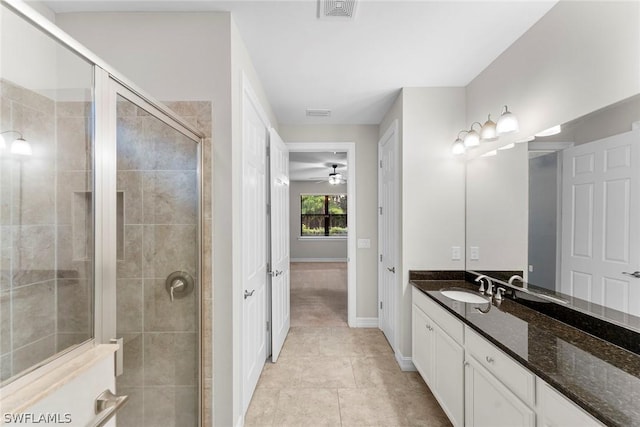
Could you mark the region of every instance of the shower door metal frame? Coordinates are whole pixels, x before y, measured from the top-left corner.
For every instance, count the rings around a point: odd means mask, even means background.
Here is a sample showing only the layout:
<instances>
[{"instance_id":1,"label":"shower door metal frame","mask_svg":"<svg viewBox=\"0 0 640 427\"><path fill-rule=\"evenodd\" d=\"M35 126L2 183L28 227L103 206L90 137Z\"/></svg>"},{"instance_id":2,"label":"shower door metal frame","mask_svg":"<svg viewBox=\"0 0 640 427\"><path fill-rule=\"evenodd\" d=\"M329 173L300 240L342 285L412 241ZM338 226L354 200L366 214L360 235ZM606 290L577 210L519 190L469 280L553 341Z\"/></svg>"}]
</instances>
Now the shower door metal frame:
<instances>
[{"instance_id":1,"label":"shower door metal frame","mask_svg":"<svg viewBox=\"0 0 640 427\"><path fill-rule=\"evenodd\" d=\"M96 344L108 343L111 338L115 338L116 302L116 150L117 123L116 110L117 95L121 95L139 106L170 127L197 143L197 192L198 196L197 241L197 270L199 278L197 282L198 332L198 426L203 422L203 399L202 322L203 307L202 292L202 274L203 188L202 181L203 161L202 148L205 136L201 131L159 102L96 55L32 8L23 0L0 0L2 4L39 30L94 66L93 154L94 180L93 186L94 222L95 231L94 242L94 338L60 354L56 359L11 383L8 387L16 388L48 372Z\"/></svg>"},{"instance_id":2,"label":"shower door metal frame","mask_svg":"<svg viewBox=\"0 0 640 427\"><path fill-rule=\"evenodd\" d=\"M116 283L117 257L116 253L117 205L117 108L118 96L125 99L191 140L196 145L197 167L196 171L197 183L197 199L196 266L197 276L195 290L197 305L197 355L198 425L202 425L203 415L203 402L202 315L204 311L202 293L202 267L203 195L202 175L203 165L202 147L204 139L201 132L193 129L189 124L180 120L169 110L159 108L156 104L128 87L120 80L96 65L95 80L96 95L95 110L96 123L95 132L95 224L102 227L95 230L95 339L97 343L108 343L118 338L116 331L117 316Z\"/></svg>"}]
</instances>

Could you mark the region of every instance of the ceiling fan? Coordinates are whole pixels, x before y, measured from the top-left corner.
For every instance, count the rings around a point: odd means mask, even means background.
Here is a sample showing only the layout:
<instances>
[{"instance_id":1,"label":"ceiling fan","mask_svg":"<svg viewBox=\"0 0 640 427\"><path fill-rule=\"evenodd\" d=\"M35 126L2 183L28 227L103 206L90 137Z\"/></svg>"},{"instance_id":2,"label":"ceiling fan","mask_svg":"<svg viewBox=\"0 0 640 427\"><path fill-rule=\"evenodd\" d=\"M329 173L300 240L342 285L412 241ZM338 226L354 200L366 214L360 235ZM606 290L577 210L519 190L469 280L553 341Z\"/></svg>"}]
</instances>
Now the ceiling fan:
<instances>
[{"instance_id":1,"label":"ceiling fan","mask_svg":"<svg viewBox=\"0 0 640 427\"><path fill-rule=\"evenodd\" d=\"M343 182L341 174L336 172L337 165L333 163L332 168L333 166L333 172L329 174L329 183L333 185L337 185L342 183Z\"/></svg>"},{"instance_id":2,"label":"ceiling fan","mask_svg":"<svg viewBox=\"0 0 640 427\"><path fill-rule=\"evenodd\" d=\"M330 172L328 176L328 180L325 178L319 177L313 179L317 179L316 183L324 183L329 182L329 184L334 185L342 184L346 183L346 181L343 177L341 173L337 172L336 168L340 165L336 164L331 164L331 168L333 168L333 172Z\"/></svg>"}]
</instances>

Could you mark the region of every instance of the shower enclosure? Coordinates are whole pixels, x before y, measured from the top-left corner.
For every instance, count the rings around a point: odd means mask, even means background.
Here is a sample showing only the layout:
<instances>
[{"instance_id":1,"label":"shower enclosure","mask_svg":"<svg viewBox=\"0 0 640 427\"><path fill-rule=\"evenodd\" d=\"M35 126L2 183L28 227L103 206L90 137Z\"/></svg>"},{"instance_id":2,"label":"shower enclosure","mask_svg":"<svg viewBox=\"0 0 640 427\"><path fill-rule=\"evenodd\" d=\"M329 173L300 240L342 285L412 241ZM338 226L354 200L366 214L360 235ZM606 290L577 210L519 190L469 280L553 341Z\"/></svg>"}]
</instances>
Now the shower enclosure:
<instances>
[{"instance_id":1,"label":"shower enclosure","mask_svg":"<svg viewBox=\"0 0 640 427\"><path fill-rule=\"evenodd\" d=\"M118 426L192 426L201 425L202 365L202 179L204 134L170 109L151 99L55 27L41 21L23 4L6 0L0 8L0 212L0 379L3 389L44 369L53 361L97 344L119 340L123 357L115 393L129 395L130 401L117 417ZM211 114L204 103L174 103L193 119Z\"/></svg>"}]
</instances>

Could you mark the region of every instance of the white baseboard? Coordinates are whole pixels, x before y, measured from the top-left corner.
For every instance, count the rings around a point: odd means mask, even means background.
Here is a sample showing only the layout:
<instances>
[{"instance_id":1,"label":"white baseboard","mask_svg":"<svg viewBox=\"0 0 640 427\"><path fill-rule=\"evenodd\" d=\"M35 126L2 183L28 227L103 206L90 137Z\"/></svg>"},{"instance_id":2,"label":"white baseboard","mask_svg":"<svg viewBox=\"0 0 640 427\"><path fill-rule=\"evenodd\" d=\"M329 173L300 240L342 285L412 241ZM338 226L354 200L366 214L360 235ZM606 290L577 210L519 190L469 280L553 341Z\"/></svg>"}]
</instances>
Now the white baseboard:
<instances>
[{"instance_id":1,"label":"white baseboard","mask_svg":"<svg viewBox=\"0 0 640 427\"><path fill-rule=\"evenodd\" d=\"M347 258L291 258L290 261L291 263L298 262L347 262Z\"/></svg>"},{"instance_id":2,"label":"white baseboard","mask_svg":"<svg viewBox=\"0 0 640 427\"><path fill-rule=\"evenodd\" d=\"M378 318L376 317L371 317L367 318L363 317L357 317L355 320L353 327L358 328L378 328L379 324Z\"/></svg>"},{"instance_id":3,"label":"white baseboard","mask_svg":"<svg viewBox=\"0 0 640 427\"><path fill-rule=\"evenodd\" d=\"M401 354L400 351L396 351L395 356L396 360L400 367L402 371L417 371L416 367L415 366L412 361L412 357L406 357Z\"/></svg>"}]
</instances>

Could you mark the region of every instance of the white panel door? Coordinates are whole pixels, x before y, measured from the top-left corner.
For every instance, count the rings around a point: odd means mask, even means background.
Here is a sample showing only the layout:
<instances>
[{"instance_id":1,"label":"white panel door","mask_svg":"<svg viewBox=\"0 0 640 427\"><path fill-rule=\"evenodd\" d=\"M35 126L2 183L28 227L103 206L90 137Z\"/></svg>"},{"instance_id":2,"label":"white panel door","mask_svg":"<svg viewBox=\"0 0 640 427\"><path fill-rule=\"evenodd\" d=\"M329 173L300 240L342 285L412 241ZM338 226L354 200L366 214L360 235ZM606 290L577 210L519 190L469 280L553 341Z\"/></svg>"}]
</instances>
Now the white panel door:
<instances>
[{"instance_id":1,"label":"white panel door","mask_svg":"<svg viewBox=\"0 0 640 427\"><path fill-rule=\"evenodd\" d=\"M640 279L623 274L640 270L640 148L640 130L635 130L568 149L563 152L562 258L561 285L560 291L600 305L640 316Z\"/></svg>"},{"instance_id":2,"label":"white panel door","mask_svg":"<svg viewBox=\"0 0 640 427\"><path fill-rule=\"evenodd\" d=\"M397 140L395 124L385 134L379 143L379 240L379 314L379 325L395 352L396 314L396 305L397 277L399 266L397 262L397 238L398 234L397 205Z\"/></svg>"},{"instance_id":3,"label":"white panel door","mask_svg":"<svg viewBox=\"0 0 640 427\"><path fill-rule=\"evenodd\" d=\"M243 311L242 351L243 355L243 403L246 412L266 359L266 326L267 256L267 209L266 154L268 131L250 98L245 94L243 114L242 161L242 251Z\"/></svg>"},{"instance_id":4,"label":"white panel door","mask_svg":"<svg viewBox=\"0 0 640 427\"><path fill-rule=\"evenodd\" d=\"M288 333L290 325L290 262L289 219L289 154L288 149L275 130L271 128L270 133L270 196L271 214L270 218L271 292L272 346L272 361L276 362Z\"/></svg>"}]
</instances>

